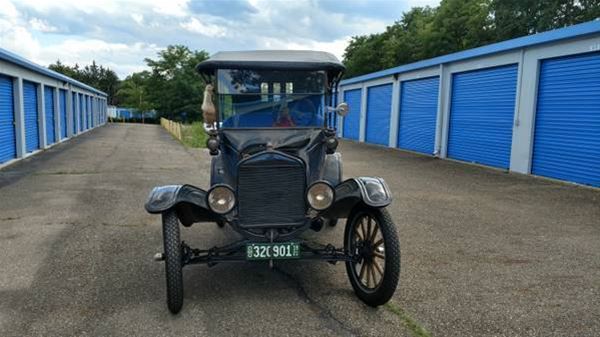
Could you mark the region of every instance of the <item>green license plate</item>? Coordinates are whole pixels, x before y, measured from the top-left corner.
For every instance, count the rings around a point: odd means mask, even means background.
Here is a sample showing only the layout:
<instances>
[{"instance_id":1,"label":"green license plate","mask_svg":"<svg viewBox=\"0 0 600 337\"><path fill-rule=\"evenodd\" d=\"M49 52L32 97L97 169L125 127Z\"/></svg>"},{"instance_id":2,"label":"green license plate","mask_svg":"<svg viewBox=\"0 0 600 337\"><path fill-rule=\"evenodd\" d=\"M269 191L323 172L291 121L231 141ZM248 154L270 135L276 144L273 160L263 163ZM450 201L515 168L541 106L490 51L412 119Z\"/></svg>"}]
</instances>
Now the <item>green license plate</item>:
<instances>
[{"instance_id":1,"label":"green license plate","mask_svg":"<svg viewBox=\"0 0 600 337\"><path fill-rule=\"evenodd\" d=\"M300 245L296 242L282 242L280 243L250 243L246 245L246 256L247 260L259 260L282 259L296 259L300 257Z\"/></svg>"}]
</instances>

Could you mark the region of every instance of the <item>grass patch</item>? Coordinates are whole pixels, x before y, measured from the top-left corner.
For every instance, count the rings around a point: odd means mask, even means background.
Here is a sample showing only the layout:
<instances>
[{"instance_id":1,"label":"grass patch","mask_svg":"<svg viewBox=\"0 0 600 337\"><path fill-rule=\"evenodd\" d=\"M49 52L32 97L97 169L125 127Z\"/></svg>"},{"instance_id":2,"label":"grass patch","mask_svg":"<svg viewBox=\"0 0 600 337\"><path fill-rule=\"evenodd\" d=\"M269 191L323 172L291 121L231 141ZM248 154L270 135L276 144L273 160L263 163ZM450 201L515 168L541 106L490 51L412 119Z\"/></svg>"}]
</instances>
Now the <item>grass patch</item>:
<instances>
[{"instance_id":1,"label":"grass patch","mask_svg":"<svg viewBox=\"0 0 600 337\"><path fill-rule=\"evenodd\" d=\"M203 148L206 146L206 142L208 138L208 136L205 131L202 122L195 122L188 125L183 125L181 130L182 136L181 140L184 145L189 147L196 148Z\"/></svg>"},{"instance_id":2,"label":"grass patch","mask_svg":"<svg viewBox=\"0 0 600 337\"><path fill-rule=\"evenodd\" d=\"M400 307L390 302L384 305L385 308L399 317L407 328L411 331L412 335L416 337L431 337L430 333L415 320L411 317Z\"/></svg>"}]
</instances>

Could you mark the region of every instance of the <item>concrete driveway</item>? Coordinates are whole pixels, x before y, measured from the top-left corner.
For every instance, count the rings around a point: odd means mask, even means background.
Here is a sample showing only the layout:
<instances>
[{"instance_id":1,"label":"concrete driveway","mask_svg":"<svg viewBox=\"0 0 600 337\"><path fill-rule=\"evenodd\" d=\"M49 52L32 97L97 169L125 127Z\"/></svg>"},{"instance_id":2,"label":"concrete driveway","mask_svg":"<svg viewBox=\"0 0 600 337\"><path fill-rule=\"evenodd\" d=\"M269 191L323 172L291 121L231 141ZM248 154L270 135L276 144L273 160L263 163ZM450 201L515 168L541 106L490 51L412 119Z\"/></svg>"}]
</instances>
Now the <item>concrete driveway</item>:
<instances>
[{"instance_id":1,"label":"concrete driveway","mask_svg":"<svg viewBox=\"0 0 600 337\"><path fill-rule=\"evenodd\" d=\"M375 175L386 178L396 198L390 209L402 239L402 270L400 286L392 303L374 310L355 299L342 264L282 262L272 271L263 264L242 264L187 267L184 273L185 300L182 312L174 317L166 311L163 264L151 261L152 254L162 250L160 217L146 214L142 207L148 192L154 185L186 183L207 187L209 174L209 155L202 150L187 150L157 126L127 125L107 125L0 171L0 336L106 336L110 335L143 336L331 336L596 336L600 330L600 191L410 154L394 150L345 142L341 143L346 176ZM224 243L236 235L231 231L206 222L182 230L183 239L195 246L208 247ZM344 224L309 236L317 241L341 244Z\"/></svg>"}]
</instances>

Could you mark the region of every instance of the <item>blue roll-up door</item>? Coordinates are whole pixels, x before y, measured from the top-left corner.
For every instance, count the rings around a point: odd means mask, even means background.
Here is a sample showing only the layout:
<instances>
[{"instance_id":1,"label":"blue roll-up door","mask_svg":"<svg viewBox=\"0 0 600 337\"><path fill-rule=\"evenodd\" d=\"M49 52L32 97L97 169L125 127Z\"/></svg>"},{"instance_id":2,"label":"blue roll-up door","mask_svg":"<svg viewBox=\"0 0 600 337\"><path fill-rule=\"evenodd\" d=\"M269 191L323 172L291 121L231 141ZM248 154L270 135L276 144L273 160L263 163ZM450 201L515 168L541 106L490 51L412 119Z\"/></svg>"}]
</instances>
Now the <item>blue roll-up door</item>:
<instances>
[{"instance_id":1,"label":"blue roll-up door","mask_svg":"<svg viewBox=\"0 0 600 337\"><path fill-rule=\"evenodd\" d=\"M0 164L16 158L16 138L14 122L15 122L14 113L14 102L13 79L6 76L0 75Z\"/></svg>"},{"instance_id":2,"label":"blue roll-up door","mask_svg":"<svg viewBox=\"0 0 600 337\"><path fill-rule=\"evenodd\" d=\"M97 124L96 119L96 98L92 97L92 127L93 127Z\"/></svg>"},{"instance_id":3,"label":"blue roll-up door","mask_svg":"<svg viewBox=\"0 0 600 337\"><path fill-rule=\"evenodd\" d=\"M448 141L448 157L464 161L477 163L505 169L509 168L511 148L513 119L514 115L517 78L517 65L504 66L456 74L453 76L450 119L450 125Z\"/></svg>"},{"instance_id":4,"label":"blue roll-up door","mask_svg":"<svg viewBox=\"0 0 600 337\"><path fill-rule=\"evenodd\" d=\"M63 139L67 138L67 97L66 90L60 89L59 92L59 98L60 120L60 129L61 139Z\"/></svg>"},{"instance_id":5,"label":"blue roll-up door","mask_svg":"<svg viewBox=\"0 0 600 337\"><path fill-rule=\"evenodd\" d=\"M46 138L46 144L49 145L55 143L56 136L55 131L55 120L54 97L54 88L44 86L44 108L45 116Z\"/></svg>"},{"instance_id":6,"label":"blue roll-up door","mask_svg":"<svg viewBox=\"0 0 600 337\"><path fill-rule=\"evenodd\" d=\"M386 84L384 85L374 86L367 89L366 133L365 138L366 142L381 145L389 145L390 118L391 114L392 88L392 84Z\"/></svg>"},{"instance_id":7,"label":"blue roll-up door","mask_svg":"<svg viewBox=\"0 0 600 337\"><path fill-rule=\"evenodd\" d=\"M401 87L401 98L399 116L398 141L397 147L427 154L433 154L434 150L438 105L439 83L439 77L434 77L402 82Z\"/></svg>"},{"instance_id":8,"label":"blue roll-up door","mask_svg":"<svg viewBox=\"0 0 600 337\"><path fill-rule=\"evenodd\" d=\"M532 163L532 173L538 175L600 187L600 52L582 55L542 61L540 72Z\"/></svg>"},{"instance_id":9,"label":"blue roll-up door","mask_svg":"<svg viewBox=\"0 0 600 337\"><path fill-rule=\"evenodd\" d=\"M87 105L86 109L87 115L86 124L88 129L91 128L92 122L91 102L91 98L90 96L86 96L86 101Z\"/></svg>"},{"instance_id":10,"label":"blue roll-up door","mask_svg":"<svg viewBox=\"0 0 600 337\"><path fill-rule=\"evenodd\" d=\"M79 94L79 130L80 132L84 130L84 112L83 95L81 94Z\"/></svg>"},{"instance_id":11,"label":"blue roll-up door","mask_svg":"<svg viewBox=\"0 0 600 337\"><path fill-rule=\"evenodd\" d=\"M76 99L77 95L76 93L72 93L72 101L71 105L72 109L72 129L73 135L77 134L77 110Z\"/></svg>"},{"instance_id":12,"label":"blue roll-up door","mask_svg":"<svg viewBox=\"0 0 600 337\"><path fill-rule=\"evenodd\" d=\"M23 81L23 92L24 114L25 130L26 152L32 152L40 148L39 129L39 119L37 85L31 82Z\"/></svg>"},{"instance_id":13,"label":"blue roll-up door","mask_svg":"<svg viewBox=\"0 0 600 337\"><path fill-rule=\"evenodd\" d=\"M361 94L361 89L355 89L355 90L344 91L344 100L349 106L350 111L348 115L344 117L343 126L343 137L345 138L357 140L359 139L360 127Z\"/></svg>"}]
</instances>

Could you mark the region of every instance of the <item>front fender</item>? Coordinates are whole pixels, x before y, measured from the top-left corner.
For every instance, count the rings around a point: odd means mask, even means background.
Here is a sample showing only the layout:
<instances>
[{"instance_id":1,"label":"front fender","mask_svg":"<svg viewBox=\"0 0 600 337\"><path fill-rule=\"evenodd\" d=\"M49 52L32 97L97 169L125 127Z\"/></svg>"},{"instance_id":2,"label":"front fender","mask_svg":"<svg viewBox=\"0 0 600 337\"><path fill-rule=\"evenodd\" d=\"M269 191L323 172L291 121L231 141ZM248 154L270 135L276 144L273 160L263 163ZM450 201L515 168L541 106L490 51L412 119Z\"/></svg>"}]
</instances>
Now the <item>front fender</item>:
<instances>
[{"instance_id":1,"label":"front fender","mask_svg":"<svg viewBox=\"0 0 600 337\"><path fill-rule=\"evenodd\" d=\"M156 187L151 191L145 204L145 209L150 213L155 214L164 212L171 209L175 209L178 217L184 226L188 226L195 222L208 221L216 221L220 219L220 216L209 209L206 203L206 191L190 185L167 185Z\"/></svg>"},{"instance_id":2,"label":"front fender","mask_svg":"<svg viewBox=\"0 0 600 337\"><path fill-rule=\"evenodd\" d=\"M374 177L359 177L346 180L335 187L335 199L331 207L320 213L321 216L332 219L337 218L346 218L354 207L360 203L376 208L380 208L388 206L392 201L392 196L390 191L385 182L382 178Z\"/></svg>"}]
</instances>

